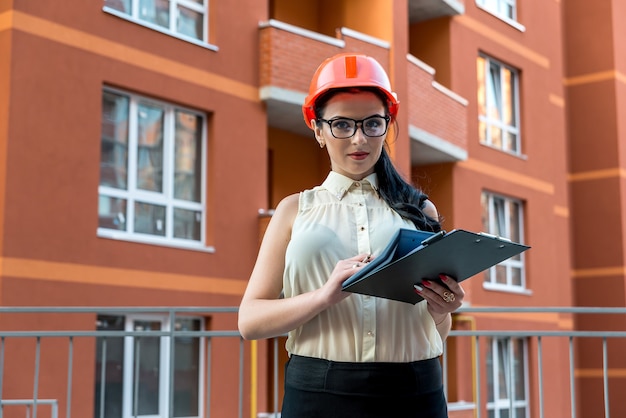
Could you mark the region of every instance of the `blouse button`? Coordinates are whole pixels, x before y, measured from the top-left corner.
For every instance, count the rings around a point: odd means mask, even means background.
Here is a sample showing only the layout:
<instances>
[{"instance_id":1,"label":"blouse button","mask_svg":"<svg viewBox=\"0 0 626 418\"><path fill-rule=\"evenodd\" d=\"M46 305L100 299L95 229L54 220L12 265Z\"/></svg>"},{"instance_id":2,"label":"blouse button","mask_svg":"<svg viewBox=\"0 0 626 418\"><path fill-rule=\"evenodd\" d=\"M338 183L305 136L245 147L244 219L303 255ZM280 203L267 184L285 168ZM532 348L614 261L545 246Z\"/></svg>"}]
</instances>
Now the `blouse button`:
<instances>
[{"instance_id":1,"label":"blouse button","mask_svg":"<svg viewBox=\"0 0 626 418\"><path fill-rule=\"evenodd\" d=\"M361 184L359 182L355 182L354 184L356 187L360 187Z\"/></svg>"},{"instance_id":2,"label":"blouse button","mask_svg":"<svg viewBox=\"0 0 626 418\"><path fill-rule=\"evenodd\" d=\"M372 337L373 336L373 332L372 331L368 331L367 334L368 336Z\"/></svg>"},{"instance_id":3,"label":"blouse button","mask_svg":"<svg viewBox=\"0 0 626 418\"><path fill-rule=\"evenodd\" d=\"M360 229L361 231L365 231L365 227L362 226Z\"/></svg>"}]
</instances>

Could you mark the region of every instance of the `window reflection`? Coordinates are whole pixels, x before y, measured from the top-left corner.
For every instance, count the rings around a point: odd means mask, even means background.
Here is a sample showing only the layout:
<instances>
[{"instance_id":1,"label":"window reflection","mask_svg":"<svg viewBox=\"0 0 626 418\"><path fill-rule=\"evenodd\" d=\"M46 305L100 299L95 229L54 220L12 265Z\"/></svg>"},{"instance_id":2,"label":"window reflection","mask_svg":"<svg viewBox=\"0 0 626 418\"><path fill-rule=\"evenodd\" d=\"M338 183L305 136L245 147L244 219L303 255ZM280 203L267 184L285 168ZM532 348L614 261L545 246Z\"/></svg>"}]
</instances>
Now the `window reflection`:
<instances>
[{"instance_id":1,"label":"window reflection","mask_svg":"<svg viewBox=\"0 0 626 418\"><path fill-rule=\"evenodd\" d=\"M479 142L507 151L516 153L520 152L519 140L517 84L518 73L512 69L492 59L480 55L477 60L477 100L479 116Z\"/></svg>"},{"instance_id":2,"label":"window reflection","mask_svg":"<svg viewBox=\"0 0 626 418\"><path fill-rule=\"evenodd\" d=\"M103 94L102 107L101 136L100 185L103 185L120 189L125 189L127 185L128 143L129 130L128 126L129 116L129 98L126 96L106 92Z\"/></svg>"},{"instance_id":3,"label":"window reflection","mask_svg":"<svg viewBox=\"0 0 626 418\"><path fill-rule=\"evenodd\" d=\"M106 230L121 231L114 236L138 234L200 242L203 240L204 210L204 168L205 130L206 119L201 113L183 109L173 105L106 89L102 95L101 160L98 213L99 218L98 233L106 236Z\"/></svg>"}]
</instances>

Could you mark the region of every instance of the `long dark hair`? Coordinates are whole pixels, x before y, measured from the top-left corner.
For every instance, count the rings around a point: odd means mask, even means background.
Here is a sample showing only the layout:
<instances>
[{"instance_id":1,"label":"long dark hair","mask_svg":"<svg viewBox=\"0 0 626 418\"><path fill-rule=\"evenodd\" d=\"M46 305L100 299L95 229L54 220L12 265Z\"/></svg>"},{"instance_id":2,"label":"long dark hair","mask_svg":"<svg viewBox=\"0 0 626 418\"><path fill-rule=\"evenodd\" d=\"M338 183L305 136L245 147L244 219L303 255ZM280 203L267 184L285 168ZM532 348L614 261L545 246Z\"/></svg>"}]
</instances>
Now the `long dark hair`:
<instances>
[{"instance_id":1,"label":"long dark hair","mask_svg":"<svg viewBox=\"0 0 626 418\"><path fill-rule=\"evenodd\" d=\"M425 201L429 198L426 194L406 181L396 169L384 146L381 155L373 168L378 176L379 187L378 192L381 198L396 212L404 218L413 222L416 227L421 230L437 232L441 230L440 220L432 218L424 213ZM320 96L315 104L315 117L320 120L327 102L336 94L342 92L355 93L363 91L372 92L378 96L385 105L387 111L387 100L383 93L376 88L360 87L348 87L329 90Z\"/></svg>"}]
</instances>

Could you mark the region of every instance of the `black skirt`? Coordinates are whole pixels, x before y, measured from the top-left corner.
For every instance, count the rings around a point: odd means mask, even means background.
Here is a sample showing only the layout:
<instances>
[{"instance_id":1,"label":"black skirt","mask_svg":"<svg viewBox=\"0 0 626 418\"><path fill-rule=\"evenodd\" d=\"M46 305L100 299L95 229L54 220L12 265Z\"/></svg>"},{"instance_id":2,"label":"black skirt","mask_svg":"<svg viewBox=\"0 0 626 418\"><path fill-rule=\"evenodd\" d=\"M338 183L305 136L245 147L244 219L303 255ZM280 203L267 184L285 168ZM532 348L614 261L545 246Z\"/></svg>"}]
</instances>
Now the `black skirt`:
<instances>
[{"instance_id":1,"label":"black skirt","mask_svg":"<svg viewBox=\"0 0 626 418\"><path fill-rule=\"evenodd\" d=\"M286 365L285 378L285 390L281 418L311 418L346 417L369 418L447 418L447 405L443 390L441 365L438 358L408 363L365 363L337 362L314 358L292 355Z\"/></svg>"}]
</instances>

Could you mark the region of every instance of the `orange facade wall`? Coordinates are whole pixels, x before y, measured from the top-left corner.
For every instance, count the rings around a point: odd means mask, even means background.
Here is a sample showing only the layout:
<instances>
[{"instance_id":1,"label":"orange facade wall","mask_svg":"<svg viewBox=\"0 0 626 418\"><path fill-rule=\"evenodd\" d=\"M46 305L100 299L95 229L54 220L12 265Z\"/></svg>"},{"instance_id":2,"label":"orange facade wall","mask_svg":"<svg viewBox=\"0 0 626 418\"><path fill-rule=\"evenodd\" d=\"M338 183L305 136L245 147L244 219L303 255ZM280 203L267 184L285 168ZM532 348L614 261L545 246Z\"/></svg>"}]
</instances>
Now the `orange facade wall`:
<instances>
[{"instance_id":1,"label":"orange facade wall","mask_svg":"<svg viewBox=\"0 0 626 418\"><path fill-rule=\"evenodd\" d=\"M252 133L247 131L246 126L265 126L263 109L254 94L254 54L249 57L250 66L240 62L210 66L229 73L229 85L219 91L206 85L222 76L205 67L213 52L190 45L175 45L171 38L157 44L146 38L142 54L135 58L133 47L117 42L127 38L140 43L135 34L145 30L93 8L82 11L92 14L93 32L105 27L103 20L113 20L112 25L120 25L113 41L94 34L85 40L75 39L77 29L14 11L16 29L11 33L15 49L11 59L15 77L11 77L11 120L5 154L13 157L6 163L6 202L3 233L5 238L4 257L11 260L9 265L21 275L28 268L27 260L62 263L65 267L86 265L85 273L92 272L98 266L125 270L127 278L134 277L133 270L149 270L188 278L188 282L199 281L204 277L220 280L246 279L256 250L254 243L234 242L227 237L234 235L251 235L256 229L258 208L265 207L267 185L260 177L247 177L238 168L243 166L258 172L265 172L265 160L256 157L266 153L266 132L262 129ZM217 247L215 254L120 242L96 237L101 93L104 86L113 86L198 109L209 114L209 176L207 185L208 243ZM195 74L176 75L180 60L193 63ZM251 134L259 140L247 144L247 153L241 153L237 143ZM195 291L215 286L198 284L181 286ZM158 45L159 57L150 54L148 45ZM239 184L240 193L232 193L233 184ZM149 282L138 280L137 285L150 287ZM146 30L147 36L159 37L158 33ZM40 29L36 24L41 22L48 26ZM45 14L45 8L38 8L38 14ZM53 274L43 278L54 281ZM81 19L72 23L80 27ZM248 263L234 262L243 258ZM190 56L184 58L186 48Z\"/></svg>"}]
</instances>

